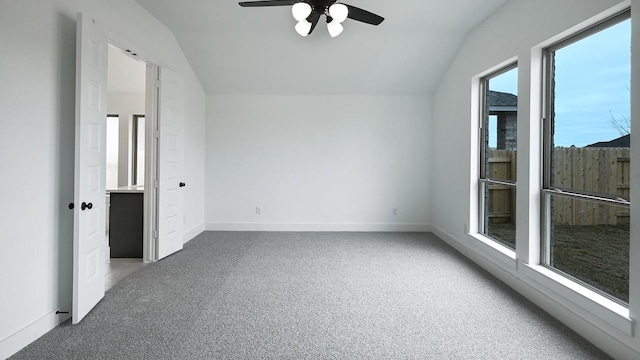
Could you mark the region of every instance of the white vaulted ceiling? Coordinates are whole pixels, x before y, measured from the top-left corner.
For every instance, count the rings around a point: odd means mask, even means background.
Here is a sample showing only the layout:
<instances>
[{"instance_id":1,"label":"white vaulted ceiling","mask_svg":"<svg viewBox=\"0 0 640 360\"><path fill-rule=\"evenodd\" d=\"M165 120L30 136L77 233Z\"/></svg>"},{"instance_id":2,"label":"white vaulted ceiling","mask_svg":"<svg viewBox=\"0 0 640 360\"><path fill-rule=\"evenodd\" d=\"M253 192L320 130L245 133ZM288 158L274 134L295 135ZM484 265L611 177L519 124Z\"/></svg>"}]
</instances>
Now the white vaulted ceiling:
<instances>
[{"instance_id":1,"label":"white vaulted ceiling","mask_svg":"<svg viewBox=\"0 0 640 360\"><path fill-rule=\"evenodd\" d=\"M252 8L241 8L236 0L135 0L172 30L207 94L252 94L303 95L307 94L360 95L431 94L464 39L471 30L508 0L343 0L348 4L359 7L385 17L385 21L378 27L347 19L344 24L344 33L332 39L327 32L323 16L314 32L306 38L298 35L294 29L296 23L291 14L291 6Z\"/></svg>"}]
</instances>

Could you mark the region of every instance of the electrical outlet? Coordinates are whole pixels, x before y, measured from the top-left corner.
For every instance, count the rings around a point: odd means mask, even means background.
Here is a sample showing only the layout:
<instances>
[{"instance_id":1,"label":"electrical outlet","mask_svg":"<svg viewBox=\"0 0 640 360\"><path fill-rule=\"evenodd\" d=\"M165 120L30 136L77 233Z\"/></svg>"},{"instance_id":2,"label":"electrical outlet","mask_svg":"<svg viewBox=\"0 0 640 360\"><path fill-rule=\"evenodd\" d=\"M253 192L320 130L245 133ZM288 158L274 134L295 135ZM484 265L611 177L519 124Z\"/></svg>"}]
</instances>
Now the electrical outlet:
<instances>
[{"instance_id":1,"label":"electrical outlet","mask_svg":"<svg viewBox=\"0 0 640 360\"><path fill-rule=\"evenodd\" d=\"M260 207L256 207L256 214L259 215L261 214L261 209Z\"/></svg>"},{"instance_id":2,"label":"electrical outlet","mask_svg":"<svg viewBox=\"0 0 640 360\"><path fill-rule=\"evenodd\" d=\"M396 208L392 208L392 214L393 216L397 216L398 214L398 209Z\"/></svg>"}]
</instances>

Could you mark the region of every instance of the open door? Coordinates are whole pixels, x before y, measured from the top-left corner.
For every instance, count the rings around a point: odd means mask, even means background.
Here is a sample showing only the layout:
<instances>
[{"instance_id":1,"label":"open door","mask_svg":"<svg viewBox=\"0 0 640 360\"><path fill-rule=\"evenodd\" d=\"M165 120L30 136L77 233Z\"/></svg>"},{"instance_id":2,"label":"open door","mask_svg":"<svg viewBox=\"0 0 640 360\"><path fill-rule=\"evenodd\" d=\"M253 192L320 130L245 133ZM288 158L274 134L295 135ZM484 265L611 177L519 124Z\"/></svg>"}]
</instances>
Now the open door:
<instances>
[{"instance_id":1,"label":"open door","mask_svg":"<svg viewBox=\"0 0 640 360\"><path fill-rule=\"evenodd\" d=\"M183 137L184 115L184 86L180 74L165 68L160 68L159 112L158 117L159 136L158 151L158 230L157 251L159 260L183 248L183 199L182 188L187 185L183 182Z\"/></svg>"},{"instance_id":2,"label":"open door","mask_svg":"<svg viewBox=\"0 0 640 360\"><path fill-rule=\"evenodd\" d=\"M78 13L77 25L76 62L76 106L74 220L73 265L73 296L72 319L74 324L79 323L84 317L104 296L104 276L103 271L104 255L102 251L105 235L105 169L106 149L105 140L107 96L107 36L98 29L94 21Z\"/></svg>"}]
</instances>

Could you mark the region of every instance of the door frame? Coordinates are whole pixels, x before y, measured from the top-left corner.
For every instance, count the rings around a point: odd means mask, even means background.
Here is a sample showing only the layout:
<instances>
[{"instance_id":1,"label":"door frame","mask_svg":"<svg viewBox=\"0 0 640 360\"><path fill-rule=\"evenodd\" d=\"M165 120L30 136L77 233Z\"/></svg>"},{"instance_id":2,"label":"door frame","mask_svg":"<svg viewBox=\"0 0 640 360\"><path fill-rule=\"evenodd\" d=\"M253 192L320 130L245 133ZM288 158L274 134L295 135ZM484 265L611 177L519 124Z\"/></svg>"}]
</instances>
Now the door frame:
<instances>
[{"instance_id":1,"label":"door frame","mask_svg":"<svg viewBox=\"0 0 640 360\"><path fill-rule=\"evenodd\" d=\"M159 195L158 190L159 181L158 177L159 145L159 136L160 132L158 124L160 80L160 69L157 65L147 62L146 72L145 137L145 176L144 199L143 256L144 262L154 262L158 260L158 199Z\"/></svg>"},{"instance_id":2,"label":"door frame","mask_svg":"<svg viewBox=\"0 0 640 360\"><path fill-rule=\"evenodd\" d=\"M135 51L113 39L109 32L105 30L107 37L108 43L116 47L129 56L137 60L144 62L146 67L145 104L145 173L143 219L143 262L147 263L158 261L157 251L158 231L157 210L159 194L157 190L158 180L158 142L159 130L158 126L159 82L159 71L160 67Z\"/></svg>"}]
</instances>

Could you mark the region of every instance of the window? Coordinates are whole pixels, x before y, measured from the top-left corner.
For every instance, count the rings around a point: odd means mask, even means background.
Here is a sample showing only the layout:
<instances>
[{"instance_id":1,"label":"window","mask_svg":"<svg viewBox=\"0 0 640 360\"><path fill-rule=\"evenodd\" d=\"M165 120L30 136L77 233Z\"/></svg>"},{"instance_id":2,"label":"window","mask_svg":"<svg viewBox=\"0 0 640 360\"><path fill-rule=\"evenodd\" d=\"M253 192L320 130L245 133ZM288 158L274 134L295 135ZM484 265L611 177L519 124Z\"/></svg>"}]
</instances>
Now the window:
<instances>
[{"instance_id":1,"label":"window","mask_svg":"<svg viewBox=\"0 0 640 360\"><path fill-rule=\"evenodd\" d=\"M588 287L623 303L627 303L629 298L629 285L630 195L629 191L630 139L630 44L631 40L630 13L627 11L567 39L545 50L545 83L544 159L542 199L543 215L542 264Z\"/></svg>"},{"instance_id":2,"label":"window","mask_svg":"<svg viewBox=\"0 0 640 360\"><path fill-rule=\"evenodd\" d=\"M118 167L119 145L119 115L108 115L106 123L106 189L114 189L118 188Z\"/></svg>"},{"instance_id":3,"label":"window","mask_svg":"<svg viewBox=\"0 0 640 360\"><path fill-rule=\"evenodd\" d=\"M516 173L517 135L517 65L513 64L481 79L481 108L480 175L479 181L480 207L480 232L494 240L510 248L515 250L516 198Z\"/></svg>"},{"instance_id":4,"label":"window","mask_svg":"<svg viewBox=\"0 0 640 360\"><path fill-rule=\"evenodd\" d=\"M133 115L133 161L132 163L133 185L144 185L145 157L145 115Z\"/></svg>"}]
</instances>

